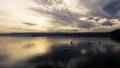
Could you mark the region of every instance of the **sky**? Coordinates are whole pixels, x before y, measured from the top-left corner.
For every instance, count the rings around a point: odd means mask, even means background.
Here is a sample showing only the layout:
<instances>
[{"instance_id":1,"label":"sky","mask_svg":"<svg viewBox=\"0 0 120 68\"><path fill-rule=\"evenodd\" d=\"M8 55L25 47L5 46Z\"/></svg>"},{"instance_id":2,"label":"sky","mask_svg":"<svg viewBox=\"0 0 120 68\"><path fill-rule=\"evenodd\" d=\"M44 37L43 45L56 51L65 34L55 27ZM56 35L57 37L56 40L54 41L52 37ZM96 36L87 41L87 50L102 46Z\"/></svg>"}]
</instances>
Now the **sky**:
<instances>
[{"instance_id":1,"label":"sky","mask_svg":"<svg viewBox=\"0 0 120 68\"><path fill-rule=\"evenodd\" d=\"M0 33L4 33L21 32L108 32L120 28L120 0L0 0Z\"/></svg>"}]
</instances>

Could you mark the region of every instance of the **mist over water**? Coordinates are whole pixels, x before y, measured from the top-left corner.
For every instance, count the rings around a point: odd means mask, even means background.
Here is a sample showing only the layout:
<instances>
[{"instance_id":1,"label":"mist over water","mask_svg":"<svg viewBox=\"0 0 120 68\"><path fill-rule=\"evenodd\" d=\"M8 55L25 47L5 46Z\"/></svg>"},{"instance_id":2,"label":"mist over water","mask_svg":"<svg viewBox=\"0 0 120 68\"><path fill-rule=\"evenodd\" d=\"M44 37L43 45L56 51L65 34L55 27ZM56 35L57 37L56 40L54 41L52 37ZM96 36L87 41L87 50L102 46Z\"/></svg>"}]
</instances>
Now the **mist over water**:
<instances>
[{"instance_id":1,"label":"mist over water","mask_svg":"<svg viewBox=\"0 0 120 68\"><path fill-rule=\"evenodd\" d=\"M0 68L86 68L90 67L95 68L107 67L105 68L111 67L115 68L115 66L119 66L120 62L120 42L118 41L113 40L109 38L104 37L106 38L88 37L0 37Z\"/></svg>"}]
</instances>

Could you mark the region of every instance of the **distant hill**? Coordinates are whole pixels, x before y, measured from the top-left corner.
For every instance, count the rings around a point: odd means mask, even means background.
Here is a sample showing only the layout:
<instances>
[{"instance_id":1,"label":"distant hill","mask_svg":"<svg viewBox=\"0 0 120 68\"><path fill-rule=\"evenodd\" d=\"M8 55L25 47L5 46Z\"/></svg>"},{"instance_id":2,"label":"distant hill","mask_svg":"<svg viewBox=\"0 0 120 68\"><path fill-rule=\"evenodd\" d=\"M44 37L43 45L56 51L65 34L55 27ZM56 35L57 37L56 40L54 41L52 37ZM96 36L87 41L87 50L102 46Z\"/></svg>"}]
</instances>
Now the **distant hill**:
<instances>
[{"instance_id":1,"label":"distant hill","mask_svg":"<svg viewBox=\"0 0 120 68\"><path fill-rule=\"evenodd\" d=\"M60 33L14 33L4 34L0 34L0 36L22 36L29 37L33 37L46 36L68 36L81 37L108 37L109 35L109 33L104 33L98 32L100 33L96 32L98 33L67 33L64 32Z\"/></svg>"},{"instance_id":2,"label":"distant hill","mask_svg":"<svg viewBox=\"0 0 120 68\"><path fill-rule=\"evenodd\" d=\"M115 35L120 36L120 29L118 29L116 30L111 32L111 35Z\"/></svg>"},{"instance_id":3,"label":"distant hill","mask_svg":"<svg viewBox=\"0 0 120 68\"><path fill-rule=\"evenodd\" d=\"M110 38L117 41L120 41L120 29L117 29L117 30L110 32Z\"/></svg>"},{"instance_id":4,"label":"distant hill","mask_svg":"<svg viewBox=\"0 0 120 68\"><path fill-rule=\"evenodd\" d=\"M34 32L28 33L9 33L7 34L3 33L5 34L0 34L0 36L19 36L32 37L46 36L68 36L81 37L120 37L120 29L117 29L117 30L110 32L94 32L88 33L90 32L82 33L79 32L73 33L59 32L49 33L51 32L47 33L38 33L40 32L36 33L32 33Z\"/></svg>"}]
</instances>

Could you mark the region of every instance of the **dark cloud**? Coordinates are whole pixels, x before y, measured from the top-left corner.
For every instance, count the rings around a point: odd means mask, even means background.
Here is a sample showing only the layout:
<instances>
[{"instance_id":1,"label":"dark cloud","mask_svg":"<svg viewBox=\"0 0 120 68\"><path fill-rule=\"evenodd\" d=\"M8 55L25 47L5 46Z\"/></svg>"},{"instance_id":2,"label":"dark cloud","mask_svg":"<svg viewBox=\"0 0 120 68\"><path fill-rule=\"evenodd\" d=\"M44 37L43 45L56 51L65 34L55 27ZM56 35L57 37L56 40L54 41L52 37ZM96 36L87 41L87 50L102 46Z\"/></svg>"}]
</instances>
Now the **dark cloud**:
<instances>
[{"instance_id":1,"label":"dark cloud","mask_svg":"<svg viewBox=\"0 0 120 68\"><path fill-rule=\"evenodd\" d=\"M91 22L84 21L80 21L77 26L81 28L84 28L89 29L96 26L96 25Z\"/></svg>"},{"instance_id":2,"label":"dark cloud","mask_svg":"<svg viewBox=\"0 0 120 68\"><path fill-rule=\"evenodd\" d=\"M99 18L89 17L88 20L95 20L96 22L100 20L102 18Z\"/></svg>"},{"instance_id":3,"label":"dark cloud","mask_svg":"<svg viewBox=\"0 0 120 68\"><path fill-rule=\"evenodd\" d=\"M27 22L23 22L23 24L31 26L34 26L38 24L36 24Z\"/></svg>"},{"instance_id":4,"label":"dark cloud","mask_svg":"<svg viewBox=\"0 0 120 68\"><path fill-rule=\"evenodd\" d=\"M83 6L84 6L90 10L90 11L87 16L90 17L88 16L92 16L95 17L93 16L102 17L104 18L105 17L110 18L110 15L105 12L102 8L108 3L111 1L109 0L78 0L80 4L79 5L83 4Z\"/></svg>"},{"instance_id":5,"label":"dark cloud","mask_svg":"<svg viewBox=\"0 0 120 68\"><path fill-rule=\"evenodd\" d=\"M88 20L93 20L94 18L93 17L89 17Z\"/></svg>"},{"instance_id":6,"label":"dark cloud","mask_svg":"<svg viewBox=\"0 0 120 68\"><path fill-rule=\"evenodd\" d=\"M120 10L120 0L112 0L112 1L103 7L103 10L113 16L115 16Z\"/></svg>"},{"instance_id":7,"label":"dark cloud","mask_svg":"<svg viewBox=\"0 0 120 68\"><path fill-rule=\"evenodd\" d=\"M91 0L93 1L89 0L85 1L87 0L82 1L84 0L77 0L81 3L79 4L84 3L83 5L89 9L90 9L90 12L88 16L96 16L104 18L104 17L107 18L115 18L116 16L117 15L118 15L119 10L120 12L120 0ZM118 16L117 17L118 18L120 15Z\"/></svg>"},{"instance_id":8,"label":"dark cloud","mask_svg":"<svg viewBox=\"0 0 120 68\"><path fill-rule=\"evenodd\" d=\"M101 19L99 18L93 20L98 21Z\"/></svg>"},{"instance_id":9,"label":"dark cloud","mask_svg":"<svg viewBox=\"0 0 120 68\"><path fill-rule=\"evenodd\" d=\"M107 22L103 22L102 25L103 26L113 26L114 24L109 21L105 21Z\"/></svg>"}]
</instances>

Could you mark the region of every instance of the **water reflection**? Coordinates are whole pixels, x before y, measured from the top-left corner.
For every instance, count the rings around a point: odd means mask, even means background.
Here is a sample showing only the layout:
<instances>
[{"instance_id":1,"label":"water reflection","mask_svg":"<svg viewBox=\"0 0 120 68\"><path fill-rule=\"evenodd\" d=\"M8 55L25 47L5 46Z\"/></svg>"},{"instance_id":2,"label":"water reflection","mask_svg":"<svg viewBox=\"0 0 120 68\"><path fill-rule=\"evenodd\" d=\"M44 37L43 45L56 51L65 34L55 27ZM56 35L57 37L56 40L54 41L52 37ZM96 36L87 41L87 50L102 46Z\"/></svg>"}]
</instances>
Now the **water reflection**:
<instances>
[{"instance_id":1,"label":"water reflection","mask_svg":"<svg viewBox=\"0 0 120 68\"><path fill-rule=\"evenodd\" d=\"M15 38L9 37L1 37L0 40L0 52L2 53L0 53L3 57L3 55L8 57L6 61L6 58L5 61L1 62L0 61L0 65L10 65L16 63L16 61L26 60L28 58L37 54L40 54L41 55L47 52L50 46L50 44L47 38L43 37L44 38L21 38L13 37Z\"/></svg>"},{"instance_id":2,"label":"water reflection","mask_svg":"<svg viewBox=\"0 0 120 68\"><path fill-rule=\"evenodd\" d=\"M120 43L118 42L116 42L108 38L91 38L83 37L79 38L69 37L35 37L37 38L30 37L24 38L26 37L17 38L19 37L0 37L0 67L15 68L81 68L79 67L86 68L91 67L95 68L95 67L99 68L100 67L108 67L112 65L115 66L119 65L120 59Z\"/></svg>"}]
</instances>

